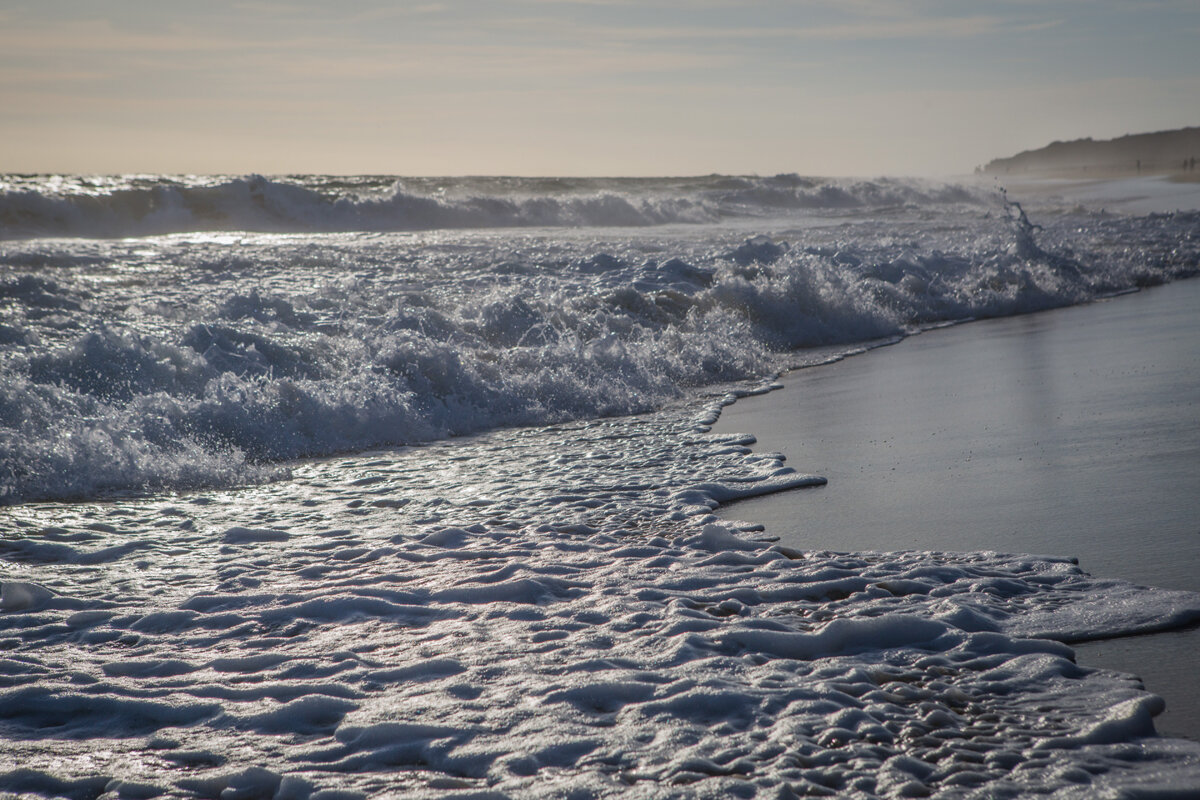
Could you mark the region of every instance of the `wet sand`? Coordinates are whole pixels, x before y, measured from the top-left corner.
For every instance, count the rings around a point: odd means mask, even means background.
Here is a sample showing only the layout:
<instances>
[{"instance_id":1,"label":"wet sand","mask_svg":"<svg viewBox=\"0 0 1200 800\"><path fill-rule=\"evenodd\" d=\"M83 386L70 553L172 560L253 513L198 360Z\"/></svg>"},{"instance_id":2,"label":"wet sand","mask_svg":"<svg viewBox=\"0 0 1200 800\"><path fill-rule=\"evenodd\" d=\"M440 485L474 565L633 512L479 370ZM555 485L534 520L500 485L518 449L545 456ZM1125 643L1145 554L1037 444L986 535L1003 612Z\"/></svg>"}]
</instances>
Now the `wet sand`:
<instances>
[{"instance_id":1,"label":"wet sand","mask_svg":"<svg viewBox=\"0 0 1200 800\"><path fill-rule=\"evenodd\" d=\"M742 400L725 410L717 430L754 432L761 451L781 451L795 469L827 476L828 486L746 500L722 509L726 517L762 523L785 543L799 548L838 550L990 550L1075 556L1089 573L1155 586L1200 591L1200 314L1200 281L1187 281L1093 304L1020 317L981 321L931 332L833 364L786 375L784 390ZM1200 739L1200 707L1193 666L1200 661L1200 631L1193 630L1078 645L1079 663L1137 673L1169 706L1156 722L1160 733Z\"/></svg>"}]
</instances>

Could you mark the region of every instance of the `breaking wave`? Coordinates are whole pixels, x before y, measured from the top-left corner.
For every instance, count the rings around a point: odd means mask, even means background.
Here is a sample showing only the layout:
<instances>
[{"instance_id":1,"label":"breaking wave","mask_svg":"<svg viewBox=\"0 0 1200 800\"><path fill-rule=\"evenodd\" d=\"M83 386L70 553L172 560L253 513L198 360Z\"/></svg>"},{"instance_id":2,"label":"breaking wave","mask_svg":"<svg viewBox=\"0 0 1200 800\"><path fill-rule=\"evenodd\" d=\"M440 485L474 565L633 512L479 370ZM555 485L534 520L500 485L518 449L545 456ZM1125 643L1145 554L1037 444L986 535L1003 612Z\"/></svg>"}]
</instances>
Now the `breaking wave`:
<instances>
[{"instance_id":1,"label":"breaking wave","mask_svg":"<svg viewBox=\"0 0 1200 800\"><path fill-rule=\"evenodd\" d=\"M309 232L389 231L513 227L614 226L635 227L682 223L708 223L732 218L769 216L793 210L839 210L897 206L982 202L978 190L914 180L835 181L784 175L766 178L717 176L689 179L576 179L466 178L430 179L291 177L269 178L253 175L233 178L189 177L45 177L0 179L0 235L4 238L142 236L201 231Z\"/></svg>"},{"instance_id":2,"label":"breaking wave","mask_svg":"<svg viewBox=\"0 0 1200 800\"><path fill-rule=\"evenodd\" d=\"M247 484L278 476L284 460L432 440L497 428L639 413L687 396L698 387L766 378L812 358L810 347L835 356L873 340L889 340L941 323L1062 306L1195 274L1200 268L1200 214L1132 218L1079 212L1031 222L1019 205L947 205L932 222L904 207L777 234L745 237L745 226L702 226L610 231L594 227L576 233L467 231L418 237L392 234L184 235L134 239L37 239L0 244L0 504L134 490ZM256 179L172 190L174 197L209 197L227 212L230 193L276 197L271 207L310 208L312 224L395 212L409 195L396 193L372 200L313 201L333 191L367 193L373 184L315 189ZM834 190L802 180L711 178L673 187L675 208L697 210L702 193L719 194L726 206L764 207L767 188L778 205ZM465 209L494 220L532 220L538 200L496 202L425 198L421 207L479 224ZM72 199L76 209L112 209L113 198L165 192L163 178L129 186L95 199ZM904 202L917 190L905 184L862 183L853 202ZM539 219L560 219L567 207L603 214L594 200L552 203ZM524 178L516 188L532 195L554 189ZM665 192L664 183L627 181L630 187Z\"/></svg>"}]
</instances>

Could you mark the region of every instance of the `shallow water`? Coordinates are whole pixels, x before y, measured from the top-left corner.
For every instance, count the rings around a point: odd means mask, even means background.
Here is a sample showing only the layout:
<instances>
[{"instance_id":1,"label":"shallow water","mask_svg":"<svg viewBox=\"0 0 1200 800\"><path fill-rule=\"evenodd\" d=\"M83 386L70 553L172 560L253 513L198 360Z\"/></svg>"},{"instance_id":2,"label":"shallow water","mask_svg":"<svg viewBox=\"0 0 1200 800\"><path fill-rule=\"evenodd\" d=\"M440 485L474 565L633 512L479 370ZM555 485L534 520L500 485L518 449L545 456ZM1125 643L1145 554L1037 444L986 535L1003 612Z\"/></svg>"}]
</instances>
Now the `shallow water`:
<instances>
[{"instance_id":1,"label":"shallow water","mask_svg":"<svg viewBox=\"0 0 1200 800\"><path fill-rule=\"evenodd\" d=\"M1136 675L1141 679L1148 690L1162 696L1166 702L1165 711L1155 719L1156 729L1164 736L1175 736L1200 741L1200 692L1197 688L1196 665L1200 655L1200 629L1193 626L1184 629L1141 636L1120 637L1075 644L1076 660L1081 664Z\"/></svg>"},{"instance_id":2,"label":"shallow water","mask_svg":"<svg viewBox=\"0 0 1200 800\"><path fill-rule=\"evenodd\" d=\"M434 445L296 464L291 479L258 487L76 504L32 504L9 509L3 543L7 575L0 607L1 724L0 787L53 794L125 793L306 795L325 788L416 797L490 789L511 796L559 796L568 789L618 797L632 788L713 797L852 790L868 796L953 795L963 784L1033 796L1076 786L1080 795L1137 783L1181 787L1200 777L1200 748L1146 737L1159 702L1125 676L1078 669L1055 638L1144 629L1200 617L1198 598L1091 580L1066 560L977 554L834 555L776 547L712 524L716 501L815 482L749 450L746 437L706 433L704 421L733 396L717 396L704 407L675 407L652 415L501 432Z\"/></svg>"},{"instance_id":3,"label":"shallow water","mask_svg":"<svg viewBox=\"0 0 1200 800\"><path fill-rule=\"evenodd\" d=\"M1089 573L1155 586L1200 591L1200 333L1200 282L1191 281L1091 305L934 331L840 363L792 373L783 392L738 403L723 416L718 430L759 430L761 447L783 451L794 465L823 473L830 483L819 491L742 501L721 512L728 517L762 522L791 546L851 550L921 549L1038 552L1075 557ZM1169 698L1160 729L1200 739L1193 666L1200 658L1200 635L1193 632L1083 646L1082 662L1141 672L1150 688Z\"/></svg>"},{"instance_id":4,"label":"shallow water","mask_svg":"<svg viewBox=\"0 0 1200 800\"><path fill-rule=\"evenodd\" d=\"M1200 271L1200 214L1138 218L1046 207L1039 232L1013 206L960 187L780 178L597 182L483 179L413 186L315 177L294 180L133 178L113 181L29 179L3 196L0 295L0 643L0 792L76 796L297 797L944 796L974 791L1010 796L1089 797L1140 788L1185 792L1200 784L1200 745L1153 736L1159 701L1129 676L1078 667L1064 642L1173 627L1200 619L1200 595L1090 577L1067 558L979 553L835 553L786 547L753 525L717 522L720 503L825 482L752 450L753 436L711 432L723 408L765 389L783 368L837 357L947 320L1055 307Z\"/></svg>"}]
</instances>

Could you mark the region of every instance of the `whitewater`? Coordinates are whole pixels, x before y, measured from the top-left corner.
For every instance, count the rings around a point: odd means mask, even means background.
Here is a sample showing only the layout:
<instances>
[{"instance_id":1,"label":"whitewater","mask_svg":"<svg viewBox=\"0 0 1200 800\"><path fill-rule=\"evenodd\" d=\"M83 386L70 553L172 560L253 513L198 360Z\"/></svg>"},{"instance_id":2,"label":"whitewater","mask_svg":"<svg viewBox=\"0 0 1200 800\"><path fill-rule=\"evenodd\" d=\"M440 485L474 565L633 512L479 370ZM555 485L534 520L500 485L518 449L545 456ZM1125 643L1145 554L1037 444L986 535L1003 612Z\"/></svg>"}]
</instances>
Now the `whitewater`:
<instances>
[{"instance_id":1,"label":"whitewater","mask_svg":"<svg viewBox=\"0 0 1200 800\"><path fill-rule=\"evenodd\" d=\"M1200 622L1200 596L1087 575L1069 557L996 553L802 551L776 544L769 529L719 521L712 511L732 499L823 484L779 455L752 452L753 434L713 434L722 407L774 387L781 372L853 355L938 326L1089 302L1200 273L1200 212L1115 213L1072 201L1007 197L996 186L925 181L712 176L673 179L141 176L0 176L0 793L74 797L1135 797L1193 797L1200 788L1200 744L1155 735L1161 701L1131 676L1076 666L1070 643Z\"/></svg>"}]
</instances>

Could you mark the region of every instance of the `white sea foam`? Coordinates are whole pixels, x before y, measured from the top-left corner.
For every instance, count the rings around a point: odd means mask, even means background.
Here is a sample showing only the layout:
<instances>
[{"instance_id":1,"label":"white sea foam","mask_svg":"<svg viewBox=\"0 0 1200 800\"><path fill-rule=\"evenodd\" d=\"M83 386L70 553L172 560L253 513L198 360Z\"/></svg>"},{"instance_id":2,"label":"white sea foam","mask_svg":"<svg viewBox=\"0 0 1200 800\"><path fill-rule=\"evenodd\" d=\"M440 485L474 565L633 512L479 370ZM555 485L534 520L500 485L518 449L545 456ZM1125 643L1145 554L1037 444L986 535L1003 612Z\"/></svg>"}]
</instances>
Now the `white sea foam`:
<instances>
[{"instance_id":1,"label":"white sea foam","mask_svg":"<svg viewBox=\"0 0 1200 800\"><path fill-rule=\"evenodd\" d=\"M64 795L272 796L525 797L593 796L784 797L829 794L890 798L988 793L1004 796L1117 797L1152 790L1183 797L1200 783L1200 746L1155 738L1152 718L1162 703L1131 678L1078 667L1061 639L1135 632L1200 618L1200 596L1093 580L1068 559L997 554L797 552L713 522L715 499L814 480L746 448L747 437L701 433L683 407L654 414L503 432L436 445L307 463L291 479L253 489L69 506L26 505L10 510L1 553L8 571L0 629L9 651L0 662L0 791ZM97 563L93 555L128 548Z\"/></svg>"},{"instance_id":2,"label":"white sea foam","mask_svg":"<svg viewBox=\"0 0 1200 800\"><path fill-rule=\"evenodd\" d=\"M642 412L698 386L763 377L810 358L796 349L826 347L821 358L948 321L1038 310L1193 274L1197 271L1200 215L1130 218L1085 214L1048 217L1040 233L1010 214L997 197L992 206L923 204L841 216L818 225L806 214L773 219L770 236L715 225L606 235L598 229L497 234L184 235L128 240L40 239L0 245L0 376L0 503L93 495L97 492L253 483L279 476L279 460L435 439L498 427Z\"/></svg>"},{"instance_id":3,"label":"white sea foam","mask_svg":"<svg viewBox=\"0 0 1200 800\"><path fill-rule=\"evenodd\" d=\"M754 437L709 432L723 405L767 388L779 369L839 357L937 324L1069 304L1197 273L1200 214L1137 218L1071 211L1024 218L1019 208L965 194L879 181L849 188L792 178L590 182L491 179L395 188L380 179L233 180L10 180L0 258L0 538L0 793L82 797L744 797L1187 796L1200 786L1200 745L1155 738L1152 719L1163 703L1129 677L1076 666L1068 643L1200 621L1200 596L1093 578L1067 558L991 553L806 553L771 544L768 531L718 525L711 511L728 500L824 482L748 448ZM237 226L321 230L401 207L469 225L554 225L608 222L638 209L642 225L698 216L721 224L621 229L306 234L182 234L134 239L24 239L32 230L74 236Z\"/></svg>"},{"instance_id":4,"label":"white sea foam","mask_svg":"<svg viewBox=\"0 0 1200 800\"><path fill-rule=\"evenodd\" d=\"M670 223L709 223L733 217L775 215L782 211L892 207L908 204L980 203L984 194L975 189L915 180L840 181L783 175L770 178L717 176L689 179L531 179L509 178L406 179L301 177L272 178L254 175L234 178L133 176L105 178L67 176L11 177L0 179L0 236L137 236L192 231L237 230L284 232L391 231L520 226L643 226Z\"/></svg>"}]
</instances>

